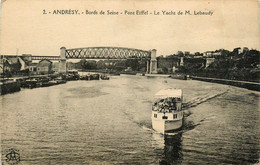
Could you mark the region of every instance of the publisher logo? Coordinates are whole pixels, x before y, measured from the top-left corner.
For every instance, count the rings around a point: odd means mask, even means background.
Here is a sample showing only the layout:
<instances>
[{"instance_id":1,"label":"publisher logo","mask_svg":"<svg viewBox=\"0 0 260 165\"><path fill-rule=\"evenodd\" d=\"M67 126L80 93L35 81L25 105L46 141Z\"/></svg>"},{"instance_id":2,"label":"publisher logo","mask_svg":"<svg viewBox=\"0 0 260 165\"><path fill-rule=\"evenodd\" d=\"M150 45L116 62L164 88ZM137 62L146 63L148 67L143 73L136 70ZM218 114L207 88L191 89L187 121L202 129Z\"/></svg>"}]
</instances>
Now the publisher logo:
<instances>
[{"instance_id":1,"label":"publisher logo","mask_svg":"<svg viewBox=\"0 0 260 165\"><path fill-rule=\"evenodd\" d=\"M12 149L13 148L9 149L9 151L6 155L6 162L9 164L13 165L17 165L20 161L20 154L18 153L19 151L20 150Z\"/></svg>"}]
</instances>

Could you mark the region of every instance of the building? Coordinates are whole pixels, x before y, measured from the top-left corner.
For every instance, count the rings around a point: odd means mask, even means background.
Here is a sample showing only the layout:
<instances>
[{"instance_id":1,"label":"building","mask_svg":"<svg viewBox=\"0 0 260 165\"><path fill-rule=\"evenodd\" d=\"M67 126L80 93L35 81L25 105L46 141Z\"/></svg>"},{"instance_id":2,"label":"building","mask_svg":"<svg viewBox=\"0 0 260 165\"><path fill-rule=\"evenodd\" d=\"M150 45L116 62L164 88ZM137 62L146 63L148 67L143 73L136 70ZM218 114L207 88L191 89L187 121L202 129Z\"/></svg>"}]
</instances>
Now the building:
<instances>
[{"instance_id":1,"label":"building","mask_svg":"<svg viewBox=\"0 0 260 165\"><path fill-rule=\"evenodd\" d=\"M249 52L249 49L246 47L243 48L243 53Z\"/></svg>"},{"instance_id":2,"label":"building","mask_svg":"<svg viewBox=\"0 0 260 165\"><path fill-rule=\"evenodd\" d=\"M22 54L22 59L27 62L32 62L32 54Z\"/></svg>"},{"instance_id":3,"label":"building","mask_svg":"<svg viewBox=\"0 0 260 165\"><path fill-rule=\"evenodd\" d=\"M4 72L7 73L17 73L19 72L21 68L21 64L18 58L19 57L13 56L11 57L7 57L1 58L1 62L0 60L1 66L1 73L3 73L3 68L4 70Z\"/></svg>"},{"instance_id":4,"label":"building","mask_svg":"<svg viewBox=\"0 0 260 165\"><path fill-rule=\"evenodd\" d=\"M24 70L28 69L28 62L27 62L20 57L17 57L20 64L21 64L20 71L24 71Z\"/></svg>"},{"instance_id":5,"label":"building","mask_svg":"<svg viewBox=\"0 0 260 165\"><path fill-rule=\"evenodd\" d=\"M12 68L9 62L5 59L0 59L0 74L6 73L10 73L12 70Z\"/></svg>"},{"instance_id":6,"label":"building","mask_svg":"<svg viewBox=\"0 0 260 165\"><path fill-rule=\"evenodd\" d=\"M52 71L57 72L58 74L59 70L59 63L57 62L53 62L52 65ZM67 70L71 70L76 68L71 68L69 67L70 65L68 62L67 64L69 69Z\"/></svg>"},{"instance_id":7,"label":"building","mask_svg":"<svg viewBox=\"0 0 260 165\"><path fill-rule=\"evenodd\" d=\"M29 74L32 75L38 74L37 73L37 67L38 63L30 63L28 66L29 70Z\"/></svg>"},{"instance_id":8,"label":"building","mask_svg":"<svg viewBox=\"0 0 260 165\"><path fill-rule=\"evenodd\" d=\"M52 73L52 62L50 60L44 59L45 60L41 60L37 65L37 74L48 74Z\"/></svg>"},{"instance_id":9,"label":"building","mask_svg":"<svg viewBox=\"0 0 260 165\"><path fill-rule=\"evenodd\" d=\"M29 61L25 60L23 56L2 56L2 58L0 60L0 73L3 73L3 67L4 69L4 73L15 74L21 74L28 73L29 67L27 66L31 63Z\"/></svg>"},{"instance_id":10,"label":"building","mask_svg":"<svg viewBox=\"0 0 260 165\"><path fill-rule=\"evenodd\" d=\"M211 51L207 51L203 53L203 57L212 57L221 56L222 55L222 51L216 51L218 52Z\"/></svg>"}]
</instances>

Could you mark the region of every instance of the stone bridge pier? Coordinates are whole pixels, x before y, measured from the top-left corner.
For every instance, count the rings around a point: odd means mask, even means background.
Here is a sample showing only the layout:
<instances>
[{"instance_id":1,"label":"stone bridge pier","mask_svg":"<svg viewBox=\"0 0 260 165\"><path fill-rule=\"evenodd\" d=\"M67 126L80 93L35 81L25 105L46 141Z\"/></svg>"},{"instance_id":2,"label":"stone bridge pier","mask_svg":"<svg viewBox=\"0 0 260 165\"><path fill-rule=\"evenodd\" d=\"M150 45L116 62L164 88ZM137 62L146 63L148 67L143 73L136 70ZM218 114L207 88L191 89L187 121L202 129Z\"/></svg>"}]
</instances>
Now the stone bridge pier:
<instances>
[{"instance_id":1,"label":"stone bridge pier","mask_svg":"<svg viewBox=\"0 0 260 165\"><path fill-rule=\"evenodd\" d=\"M157 72L157 64L156 53L156 49L153 49L149 52L151 52L151 59L147 61L147 73L152 74L156 74Z\"/></svg>"},{"instance_id":2,"label":"stone bridge pier","mask_svg":"<svg viewBox=\"0 0 260 165\"><path fill-rule=\"evenodd\" d=\"M67 70L66 65L66 48L65 47L61 47L60 49L60 53L59 68L59 73L66 74Z\"/></svg>"}]
</instances>

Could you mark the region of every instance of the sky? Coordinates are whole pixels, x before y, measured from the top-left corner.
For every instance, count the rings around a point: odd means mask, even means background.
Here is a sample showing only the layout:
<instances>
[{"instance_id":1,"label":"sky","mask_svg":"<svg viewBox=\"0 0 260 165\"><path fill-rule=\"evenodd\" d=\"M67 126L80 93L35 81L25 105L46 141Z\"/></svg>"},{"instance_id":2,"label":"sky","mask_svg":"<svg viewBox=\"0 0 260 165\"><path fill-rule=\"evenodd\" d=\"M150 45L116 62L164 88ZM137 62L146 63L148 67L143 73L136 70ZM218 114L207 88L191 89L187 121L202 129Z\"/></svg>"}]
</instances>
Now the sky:
<instances>
[{"instance_id":1,"label":"sky","mask_svg":"<svg viewBox=\"0 0 260 165\"><path fill-rule=\"evenodd\" d=\"M218 0L198 0L170 1L148 0L140 1L118 0L108 1L100 0L90 1L76 0L72 1L66 0L2 0L1 4L0 29L0 54L13 55L17 54L50 55L59 55L60 47L72 48L108 46L133 48L145 50L156 49L158 55L167 55L176 53L178 51L202 52L224 48L232 51L235 47L246 47L260 50L260 21L259 2L255 0L232 0L228 1ZM110 10L122 12L120 15L85 15L86 10L92 11L97 10L98 12L101 10L105 11ZM60 15L52 14L54 10L79 10L80 14L74 15ZM200 11L213 12L212 16L204 15L177 15L178 11L189 11L193 14ZM141 16L142 15L125 15L125 10L130 11L143 10L153 14ZM163 15L162 10L177 12L176 15ZM160 15L153 15L154 11L160 12ZM43 14L44 9L48 14Z\"/></svg>"}]
</instances>

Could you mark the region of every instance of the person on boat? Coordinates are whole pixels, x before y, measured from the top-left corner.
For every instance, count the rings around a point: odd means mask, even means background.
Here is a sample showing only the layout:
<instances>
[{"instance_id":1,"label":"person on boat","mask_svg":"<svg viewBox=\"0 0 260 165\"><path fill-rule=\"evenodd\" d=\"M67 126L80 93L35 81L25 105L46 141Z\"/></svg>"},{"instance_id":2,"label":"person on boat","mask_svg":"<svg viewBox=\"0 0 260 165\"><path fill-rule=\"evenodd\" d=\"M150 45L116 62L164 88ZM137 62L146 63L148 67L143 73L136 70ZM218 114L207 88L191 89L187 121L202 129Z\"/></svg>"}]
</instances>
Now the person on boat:
<instances>
[{"instance_id":1,"label":"person on boat","mask_svg":"<svg viewBox=\"0 0 260 165\"><path fill-rule=\"evenodd\" d=\"M176 110L180 111L181 109L181 102L177 102L176 105Z\"/></svg>"},{"instance_id":2,"label":"person on boat","mask_svg":"<svg viewBox=\"0 0 260 165\"><path fill-rule=\"evenodd\" d=\"M152 108L153 108L154 111L158 111L159 110L158 105L158 104L159 103L155 102Z\"/></svg>"},{"instance_id":3,"label":"person on boat","mask_svg":"<svg viewBox=\"0 0 260 165\"><path fill-rule=\"evenodd\" d=\"M165 103L163 102L159 102L158 106L159 108L159 112L165 112Z\"/></svg>"}]
</instances>

